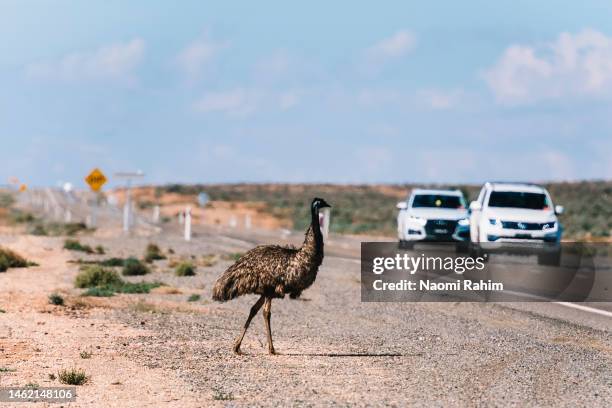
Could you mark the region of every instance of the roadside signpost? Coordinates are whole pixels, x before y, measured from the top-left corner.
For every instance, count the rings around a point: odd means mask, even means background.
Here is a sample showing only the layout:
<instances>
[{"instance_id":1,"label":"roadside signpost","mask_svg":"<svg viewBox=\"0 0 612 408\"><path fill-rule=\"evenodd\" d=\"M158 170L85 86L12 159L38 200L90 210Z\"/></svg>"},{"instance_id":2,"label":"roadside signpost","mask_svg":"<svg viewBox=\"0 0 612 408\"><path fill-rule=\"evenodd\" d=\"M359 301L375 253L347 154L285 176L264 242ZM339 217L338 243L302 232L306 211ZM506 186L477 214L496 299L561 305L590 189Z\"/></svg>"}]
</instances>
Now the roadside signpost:
<instances>
[{"instance_id":1,"label":"roadside signpost","mask_svg":"<svg viewBox=\"0 0 612 408\"><path fill-rule=\"evenodd\" d=\"M106 177L98 168L94 168L89 174L85 179L85 180L90 187L93 192L98 192L101 188L107 181Z\"/></svg>"},{"instance_id":2,"label":"roadside signpost","mask_svg":"<svg viewBox=\"0 0 612 408\"><path fill-rule=\"evenodd\" d=\"M86 182L94 193L98 193L102 187L107 181L107 179L103 172L98 168L94 168L85 178ZM92 207L91 221L89 227L95 227L96 223L96 218L97 196ZM68 185L64 185L64 191L70 191L72 186L67 190ZM68 216L65 217L68 219Z\"/></svg>"},{"instance_id":3,"label":"roadside signpost","mask_svg":"<svg viewBox=\"0 0 612 408\"><path fill-rule=\"evenodd\" d=\"M28 191L27 190L27 185L25 184L21 184L19 187L19 191L22 192Z\"/></svg>"}]
</instances>

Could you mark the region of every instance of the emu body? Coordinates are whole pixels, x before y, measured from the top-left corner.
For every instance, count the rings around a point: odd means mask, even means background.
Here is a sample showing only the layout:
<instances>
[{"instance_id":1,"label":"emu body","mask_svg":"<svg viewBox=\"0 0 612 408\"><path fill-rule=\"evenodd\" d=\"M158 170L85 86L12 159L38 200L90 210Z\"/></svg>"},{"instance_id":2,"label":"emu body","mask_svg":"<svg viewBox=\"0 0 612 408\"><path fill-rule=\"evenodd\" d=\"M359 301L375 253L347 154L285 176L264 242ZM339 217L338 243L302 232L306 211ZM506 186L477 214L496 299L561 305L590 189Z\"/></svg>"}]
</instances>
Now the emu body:
<instances>
[{"instance_id":1,"label":"emu body","mask_svg":"<svg viewBox=\"0 0 612 408\"><path fill-rule=\"evenodd\" d=\"M266 326L269 354L275 354L272 339L270 322L271 310L271 302L273 298L282 298L287 295L294 299L300 296L303 290L311 286L315 280L324 255L323 246L323 238L320 230L319 219L319 208L330 207L323 199L315 198L311 204L311 223L305 235L305 239L301 248L267 245L258 246L247 252L235 263L228 268L218 279L213 288L213 299L217 301L227 301L239 296L247 294L257 294L261 296L252 307L241 335L237 339L233 348L234 353L240 353L240 346L252 319L263 305L263 315Z\"/></svg>"}]
</instances>

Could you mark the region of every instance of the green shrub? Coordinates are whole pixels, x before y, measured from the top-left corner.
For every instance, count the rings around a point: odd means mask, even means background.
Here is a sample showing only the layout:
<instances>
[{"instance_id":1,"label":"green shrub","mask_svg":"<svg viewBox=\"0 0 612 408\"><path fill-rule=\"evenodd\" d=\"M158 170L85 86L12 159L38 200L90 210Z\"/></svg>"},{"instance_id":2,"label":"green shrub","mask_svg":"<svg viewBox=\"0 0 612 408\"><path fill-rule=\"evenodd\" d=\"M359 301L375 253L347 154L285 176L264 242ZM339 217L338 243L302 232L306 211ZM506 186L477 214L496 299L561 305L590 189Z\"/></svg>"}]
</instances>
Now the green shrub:
<instances>
[{"instance_id":1,"label":"green shrub","mask_svg":"<svg viewBox=\"0 0 612 408\"><path fill-rule=\"evenodd\" d=\"M198 294L191 294L187 300L189 302L195 302L200 300L201 298L202 297Z\"/></svg>"},{"instance_id":2,"label":"green shrub","mask_svg":"<svg viewBox=\"0 0 612 408\"><path fill-rule=\"evenodd\" d=\"M83 294L83 296L100 297L109 297L114 296L115 292L114 290L110 289L107 287L92 287L86 290Z\"/></svg>"},{"instance_id":3,"label":"green shrub","mask_svg":"<svg viewBox=\"0 0 612 408\"><path fill-rule=\"evenodd\" d=\"M64 249L65 249L84 252L90 254L94 253L94 251L89 245L85 245L81 244L78 240L71 239L67 239L64 243Z\"/></svg>"},{"instance_id":4,"label":"green shrub","mask_svg":"<svg viewBox=\"0 0 612 408\"><path fill-rule=\"evenodd\" d=\"M89 378L83 370L77 369L66 370L64 369L58 373L58 377L60 382L64 384L71 385L82 385L86 383Z\"/></svg>"},{"instance_id":5,"label":"green shrub","mask_svg":"<svg viewBox=\"0 0 612 408\"><path fill-rule=\"evenodd\" d=\"M105 254L105 250L103 246L99 245L98 244L95 248L95 252L98 254L103 255Z\"/></svg>"},{"instance_id":6,"label":"green shrub","mask_svg":"<svg viewBox=\"0 0 612 408\"><path fill-rule=\"evenodd\" d=\"M64 300L62 296L56 293L52 293L48 298L50 304L60 306L64 305Z\"/></svg>"},{"instance_id":7,"label":"green shrub","mask_svg":"<svg viewBox=\"0 0 612 408\"><path fill-rule=\"evenodd\" d=\"M97 262L99 265L109 267L117 267L122 266L124 265L126 260L121 258L113 257L108 259Z\"/></svg>"},{"instance_id":8,"label":"green shrub","mask_svg":"<svg viewBox=\"0 0 612 408\"><path fill-rule=\"evenodd\" d=\"M158 260L166 259L166 258L162 253L160 249L156 244L150 243L149 243L146 248L144 260L148 263L152 263L153 261Z\"/></svg>"},{"instance_id":9,"label":"green shrub","mask_svg":"<svg viewBox=\"0 0 612 408\"><path fill-rule=\"evenodd\" d=\"M97 265L93 265L84 268L77 276L75 280L75 287L80 288L86 288L106 286L108 285L121 284L123 282L119 275L114 271Z\"/></svg>"},{"instance_id":10,"label":"green shrub","mask_svg":"<svg viewBox=\"0 0 612 408\"><path fill-rule=\"evenodd\" d=\"M150 271L148 267L136 258L131 257L125 260L122 272L123 276L135 276L148 274Z\"/></svg>"},{"instance_id":11,"label":"green shrub","mask_svg":"<svg viewBox=\"0 0 612 408\"><path fill-rule=\"evenodd\" d=\"M114 290L118 293L134 294L138 294L149 293L151 289L153 289L162 286L162 283L158 282L137 282L139 283L124 282L123 284L119 285L110 286L109 288Z\"/></svg>"},{"instance_id":12,"label":"green shrub","mask_svg":"<svg viewBox=\"0 0 612 408\"><path fill-rule=\"evenodd\" d=\"M0 272L4 272L9 268L22 268L31 266L35 266L38 264L28 261L20 255L9 249L0 247Z\"/></svg>"},{"instance_id":13,"label":"green shrub","mask_svg":"<svg viewBox=\"0 0 612 408\"><path fill-rule=\"evenodd\" d=\"M195 271L195 266L190 262L181 262L176 268L174 273L178 276L193 276L196 274Z\"/></svg>"},{"instance_id":14,"label":"green shrub","mask_svg":"<svg viewBox=\"0 0 612 408\"><path fill-rule=\"evenodd\" d=\"M92 353L87 351L81 351L80 353L80 357L83 359L90 359L92 357Z\"/></svg>"}]
</instances>

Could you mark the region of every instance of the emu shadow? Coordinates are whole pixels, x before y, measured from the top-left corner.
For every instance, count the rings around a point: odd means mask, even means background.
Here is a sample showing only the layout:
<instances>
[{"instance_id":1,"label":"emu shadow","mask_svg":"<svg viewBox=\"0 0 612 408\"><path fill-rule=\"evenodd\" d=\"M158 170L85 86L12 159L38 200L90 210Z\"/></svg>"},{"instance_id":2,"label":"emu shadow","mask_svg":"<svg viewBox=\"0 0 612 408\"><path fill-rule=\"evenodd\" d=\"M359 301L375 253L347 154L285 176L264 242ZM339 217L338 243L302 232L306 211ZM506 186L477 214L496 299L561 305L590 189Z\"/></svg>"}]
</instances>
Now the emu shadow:
<instances>
[{"instance_id":1,"label":"emu shadow","mask_svg":"<svg viewBox=\"0 0 612 408\"><path fill-rule=\"evenodd\" d=\"M419 357L424 355L424 353L278 353L279 355L290 356L320 357L384 357Z\"/></svg>"}]
</instances>

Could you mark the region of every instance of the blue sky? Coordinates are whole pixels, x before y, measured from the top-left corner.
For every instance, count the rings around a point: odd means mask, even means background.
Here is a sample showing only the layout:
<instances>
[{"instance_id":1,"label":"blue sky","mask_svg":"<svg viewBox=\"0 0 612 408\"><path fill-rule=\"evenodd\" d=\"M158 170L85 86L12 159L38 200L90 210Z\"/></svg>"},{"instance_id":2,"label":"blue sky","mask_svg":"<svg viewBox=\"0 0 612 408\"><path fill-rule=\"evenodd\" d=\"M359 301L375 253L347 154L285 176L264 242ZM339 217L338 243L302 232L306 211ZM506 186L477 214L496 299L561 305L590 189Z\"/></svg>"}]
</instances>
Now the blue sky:
<instances>
[{"instance_id":1,"label":"blue sky","mask_svg":"<svg viewBox=\"0 0 612 408\"><path fill-rule=\"evenodd\" d=\"M0 185L13 175L32 185L53 185L66 180L83 187L82 177L95 165L110 175L115 171L142 169L148 183L185 182L481 182L488 179L527 180L612 179L612 4L608 1L559 2L545 1L381 2L357 5L352 2L289 2L113 1L5 1L0 2L0 138L3 154Z\"/></svg>"}]
</instances>

